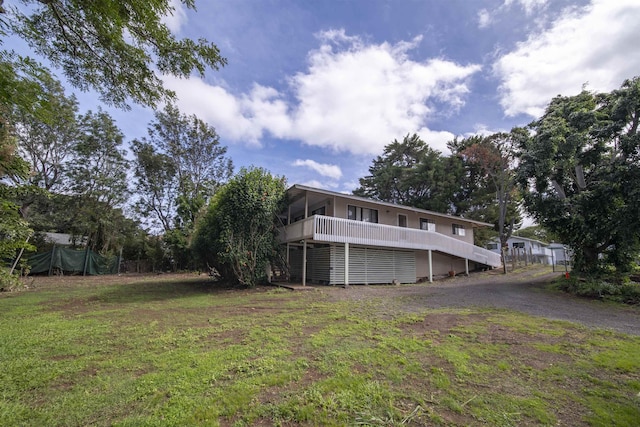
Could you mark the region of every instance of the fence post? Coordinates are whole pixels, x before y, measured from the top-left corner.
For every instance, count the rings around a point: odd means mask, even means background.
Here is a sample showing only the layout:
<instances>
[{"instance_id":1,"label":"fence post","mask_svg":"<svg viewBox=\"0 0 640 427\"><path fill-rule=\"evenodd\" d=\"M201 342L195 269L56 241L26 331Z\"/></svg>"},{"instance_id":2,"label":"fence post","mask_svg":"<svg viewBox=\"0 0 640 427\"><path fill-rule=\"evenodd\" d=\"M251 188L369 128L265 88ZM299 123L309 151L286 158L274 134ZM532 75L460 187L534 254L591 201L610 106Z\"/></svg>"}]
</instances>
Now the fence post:
<instances>
[{"instance_id":1,"label":"fence post","mask_svg":"<svg viewBox=\"0 0 640 427\"><path fill-rule=\"evenodd\" d=\"M48 274L48 276L51 276L52 269L55 255L56 245L54 242L52 249L51 254L50 264Z\"/></svg>"}]
</instances>

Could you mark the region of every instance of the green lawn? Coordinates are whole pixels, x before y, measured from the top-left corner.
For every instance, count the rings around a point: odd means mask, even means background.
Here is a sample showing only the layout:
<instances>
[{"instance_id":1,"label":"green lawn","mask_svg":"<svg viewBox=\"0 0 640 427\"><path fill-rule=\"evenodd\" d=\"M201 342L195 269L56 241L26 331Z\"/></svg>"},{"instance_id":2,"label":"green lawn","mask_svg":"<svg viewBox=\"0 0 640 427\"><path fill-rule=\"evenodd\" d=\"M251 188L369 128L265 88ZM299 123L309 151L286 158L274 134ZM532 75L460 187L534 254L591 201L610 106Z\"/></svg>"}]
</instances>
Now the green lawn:
<instances>
[{"instance_id":1,"label":"green lawn","mask_svg":"<svg viewBox=\"0 0 640 427\"><path fill-rule=\"evenodd\" d=\"M248 291L218 289L204 279L186 275L180 279L155 277L144 280L121 278L119 283L104 284L104 278L46 280L35 290L0 295L0 425L66 426L83 425L159 426L176 425L374 425L493 425L500 426L551 425L638 426L640 422L640 337L588 329L566 322L548 321L513 312L492 310L426 310L421 313L404 313L400 301L334 302L323 292L292 292L269 287Z\"/></svg>"}]
</instances>

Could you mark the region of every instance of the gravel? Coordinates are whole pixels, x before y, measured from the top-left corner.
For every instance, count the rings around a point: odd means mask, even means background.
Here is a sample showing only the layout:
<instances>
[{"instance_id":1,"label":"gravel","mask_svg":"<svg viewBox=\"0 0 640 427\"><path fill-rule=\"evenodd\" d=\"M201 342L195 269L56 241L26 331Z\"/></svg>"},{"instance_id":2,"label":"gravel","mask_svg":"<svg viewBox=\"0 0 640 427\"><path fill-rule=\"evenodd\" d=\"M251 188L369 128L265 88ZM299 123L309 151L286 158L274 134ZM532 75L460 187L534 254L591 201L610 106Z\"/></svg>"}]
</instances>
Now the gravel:
<instances>
[{"instance_id":1,"label":"gravel","mask_svg":"<svg viewBox=\"0 0 640 427\"><path fill-rule=\"evenodd\" d=\"M428 308L492 308L513 310L550 319L574 322L593 328L605 329L640 336L640 307L628 306L576 297L562 292L546 289L548 283L559 276L558 272L554 273L547 267L536 266L517 273L502 274L498 271L472 274L468 277L459 277L443 279L434 282L411 285L388 286L372 285L352 285L347 288L339 287L321 287L326 292L335 299L360 300L386 298L398 300L403 311L418 311Z\"/></svg>"}]
</instances>

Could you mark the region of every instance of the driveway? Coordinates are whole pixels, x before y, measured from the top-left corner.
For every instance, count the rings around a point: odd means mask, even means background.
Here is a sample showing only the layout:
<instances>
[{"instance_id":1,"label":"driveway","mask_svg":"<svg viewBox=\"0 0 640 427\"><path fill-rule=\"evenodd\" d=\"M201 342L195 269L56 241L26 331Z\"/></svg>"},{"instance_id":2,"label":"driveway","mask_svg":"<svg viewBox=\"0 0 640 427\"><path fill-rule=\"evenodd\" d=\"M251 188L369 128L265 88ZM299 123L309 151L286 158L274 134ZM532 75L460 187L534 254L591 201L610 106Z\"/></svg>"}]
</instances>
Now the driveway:
<instances>
[{"instance_id":1,"label":"driveway","mask_svg":"<svg viewBox=\"0 0 640 427\"><path fill-rule=\"evenodd\" d=\"M533 267L518 273L502 274L497 271L473 274L468 277L449 278L429 283L396 286L360 285L350 286L346 289L339 287L321 288L337 299L362 300L373 298L385 298L400 299L402 309L408 311L417 311L427 308L465 308L474 307L508 309L522 312L536 316L579 323L589 327L606 329L640 336L640 307L633 307L581 298L544 288L550 281L558 277L561 273L553 273L548 267Z\"/></svg>"}]
</instances>

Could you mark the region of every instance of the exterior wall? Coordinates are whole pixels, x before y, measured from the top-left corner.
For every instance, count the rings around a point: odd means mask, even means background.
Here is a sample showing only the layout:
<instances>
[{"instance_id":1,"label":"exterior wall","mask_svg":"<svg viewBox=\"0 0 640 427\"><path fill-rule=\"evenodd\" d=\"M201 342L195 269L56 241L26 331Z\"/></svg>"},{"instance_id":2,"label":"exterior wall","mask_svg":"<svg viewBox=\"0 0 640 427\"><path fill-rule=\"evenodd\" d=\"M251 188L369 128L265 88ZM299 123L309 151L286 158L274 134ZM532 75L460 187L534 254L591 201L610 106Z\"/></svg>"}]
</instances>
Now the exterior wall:
<instances>
[{"instance_id":1,"label":"exterior wall","mask_svg":"<svg viewBox=\"0 0 640 427\"><path fill-rule=\"evenodd\" d=\"M435 276L448 275L451 270L455 271L456 273L465 272L465 260L460 258L453 257L445 254L433 251L432 256L433 275ZM429 274L428 253L427 251L416 251L416 274L419 279L428 278ZM475 269L475 263L470 262L469 265L470 270Z\"/></svg>"},{"instance_id":2,"label":"exterior wall","mask_svg":"<svg viewBox=\"0 0 640 427\"><path fill-rule=\"evenodd\" d=\"M350 200L349 199L336 197L334 203L332 202L334 216L340 218L347 218L347 209L348 205L354 205L360 207L378 210L378 223L387 225L398 226L398 215L403 214L407 216L407 228L420 229L420 218L434 220L436 227L436 232L453 237L457 239L468 243L473 244L473 229L469 223L465 223L462 219L456 221L456 218L445 218L438 216L426 214L400 208L396 208L385 206L370 202ZM465 236L453 235L452 230L453 223L463 225L465 229ZM309 212L313 210L310 207Z\"/></svg>"},{"instance_id":3,"label":"exterior wall","mask_svg":"<svg viewBox=\"0 0 640 427\"><path fill-rule=\"evenodd\" d=\"M552 257L551 250L546 247L548 246L541 242L531 239L523 238L516 236L512 236L507 240L508 250L506 254L507 261L511 262L514 255L514 243L520 243L524 244L524 248L520 248L516 254L516 257L524 259L525 255L529 262L548 264L552 264ZM499 241L495 241L491 243L497 244L497 248L493 249L488 249L495 253L500 254L501 252L499 248ZM555 251L559 253L563 251Z\"/></svg>"},{"instance_id":4,"label":"exterior wall","mask_svg":"<svg viewBox=\"0 0 640 427\"><path fill-rule=\"evenodd\" d=\"M364 247L349 247L349 284L387 284L397 280L403 283L415 283L417 278L416 271L416 260L415 251L398 250ZM335 285L344 283L344 275L345 253L343 245L321 245L307 249L307 272L306 276L309 283ZM290 275L292 281L302 281L302 247L292 247L290 251Z\"/></svg>"}]
</instances>

